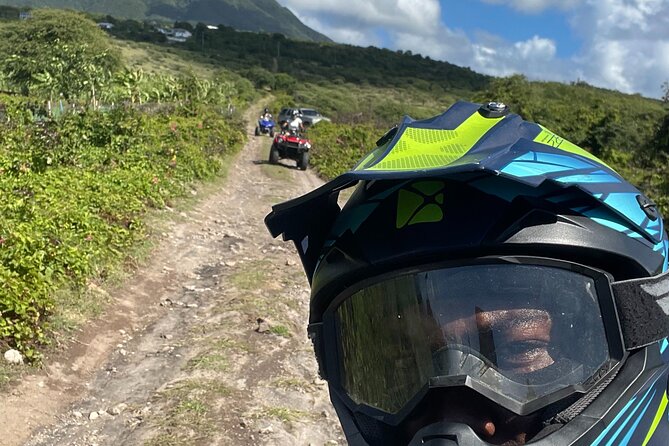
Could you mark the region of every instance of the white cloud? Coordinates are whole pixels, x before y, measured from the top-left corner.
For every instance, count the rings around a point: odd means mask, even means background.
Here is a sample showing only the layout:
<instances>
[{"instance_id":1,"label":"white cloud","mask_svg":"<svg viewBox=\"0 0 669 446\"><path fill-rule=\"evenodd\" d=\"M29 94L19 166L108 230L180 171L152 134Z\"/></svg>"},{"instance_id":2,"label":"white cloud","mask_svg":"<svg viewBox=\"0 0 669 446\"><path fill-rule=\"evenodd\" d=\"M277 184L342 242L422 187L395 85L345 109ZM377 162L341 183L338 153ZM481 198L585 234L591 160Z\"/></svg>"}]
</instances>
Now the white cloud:
<instances>
[{"instance_id":1,"label":"white cloud","mask_svg":"<svg viewBox=\"0 0 669 446\"><path fill-rule=\"evenodd\" d=\"M507 5L519 11L531 14L538 13L550 8L558 8L562 10L570 10L583 3L585 0L481 0L485 3Z\"/></svg>"},{"instance_id":2,"label":"white cloud","mask_svg":"<svg viewBox=\"0 0 669 446\"><path fill-rule=\"evenodd\" d=\"M466 36L449 31L445 29L444 34L449 36L441 41L439 37L427 39L419 36L397 35L397 46L428 55L433 58L447 61L462 66L467 66L476 71L496 76L506 76L518 73L524 73L531 79L565 80L564 76L552 67L556 52L556 44L551 40L535 36L525 41L510 43L494 35L480 33L476 42L470 41Z\"/></svg>"},{"instance_id":3,"label":"white cloud","mask_svg":"<svg viewBox=\"0 0 669 446\"><path fill-rule=\"evenodd\" d=\"M587 0L587 6L574 22L574 26L587 32L580 34L585 39L582 53L575 59L583 71L585 80L590 83L630 93L638 92L658 98L661 94L660 85L669 78L669 3L665 0Z\"/></svg>"},{"instance_id":4,"label":"white cloud","mask_svg":"<svg viewBox=\"0 0 669 446\"><path fill-rule=\"evenodd\" d=\"M535 35L530 39L507 45L501 45L496 48L497 57L484 63L480 62L481 69L490 74L501 76L507 76L516 73L524 73L529 79L565 81L564 74L554 68L556 49L556 42Z\"/></svg>"},{"instance_id":5,"label":"white cloud","mask_svg":"<svg viewBox=\"0 0 669 446\"><path fill-rule=\"evenodd\" d=\"M303 17L297 14L295 14L303 23L311 28L320 32L327 36L336 42L366 47L370 45L375 46L382 46L383 44L377 34L377 30L369 27L356 28L350 27L341 27L334 25L329 25L322 22L318 17L310 16Z\"/></svg>"},{"instance_id":6,"label":"white cloud","mask_svg":"<svg viewBox=\"0 0 669 446\"><path fill-rule=\"evenodd\" d=\"M555 57L556 51L556 47L555 42L549 39L539 37L535 35L529 40L514 43L513 47L516 54L523 60L549 61Z\"/></svg>"},{"instance_id":7,"label":"white cloud","mask_svg":"<svg viewBox=\"0 0 669 446\"><path fill-rule=\"evenodd\" d=\"M485 2L508 6L524 13L535 13L554 8L558 14L567 14L571 28L563 32L576 34L582 43L578 53L568 58L558 58L558 42L540 34L521 41L510 41L500 36L477 30L456 30L446 27L441 20L441 8L439 0L370 0L363 2L356 0L278 0L284 5L290 8L303 22L339 42L365 46L372 45L407 50L470 68L481 73L499 76L521 73L534 80L572 81L578 79L600 87L616 89L628 93L640 93L653 97L661 97L661 84L669 78L669 0L481 0ZM448 1L440 0L447 9Z\"/></svg>"},{"instance_id":8,"label":"white cloud","mask_svg":"<svg viewBox=\"0 0 669 446\"><path fill-rule=\"evenodd\" d=\"M409 50L415 53L429 56L434 59L441 60L445 60L458 65L467 66L472 62L474 48L471 42L463 32L453 31L444 27L440 31L430 35L425 35L406 33L392 33L391 38L393 42L393 47Z\"/></svg>"},{"instance_id":9,"label":"white cloud","mask_svg":"<svg viewBox=\"0 0 669 446\"><path fill-rule=\"evenodd\" d=\"M418 33L436 31L439 27L441 12L440 2L436 0L373 0L369 1L349 0L278 0L281 4L287 7L298 16L316 16L321 17L321 22L326 25L330 22L329 26L354 30L364 27L374 27L383 26L399 31Z\"/></svg>"}]
</instances>

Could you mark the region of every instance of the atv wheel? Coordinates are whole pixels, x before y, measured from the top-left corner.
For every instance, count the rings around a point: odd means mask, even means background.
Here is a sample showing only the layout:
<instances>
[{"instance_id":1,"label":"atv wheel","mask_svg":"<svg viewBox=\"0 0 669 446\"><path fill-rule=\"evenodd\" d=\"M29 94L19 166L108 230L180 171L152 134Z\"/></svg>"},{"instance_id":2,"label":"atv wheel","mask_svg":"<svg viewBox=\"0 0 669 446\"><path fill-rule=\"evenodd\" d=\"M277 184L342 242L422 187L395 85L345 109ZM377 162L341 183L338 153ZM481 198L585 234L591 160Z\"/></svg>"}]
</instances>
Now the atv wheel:
<instances>
[{"instance_id":1,"label":"atv wheel","mask_svg":"<svg viewBox=\"0 0 669 446\"><path fill-rule=\"evenodd\" d=\"M277 148L273 145L270 147L269 161L270 164L274 164L278 163L279 159L279 152Z\"/></svg>"},{"instance_id":2,"label":"atv wheel","mask_svg":"<svg viewBox=\"0 0 669 446\"><path fill-rule=\"evenodd\" d=\"M269 135L270 137L274 137L274 132L273 128L271 129L270 130Z\"/></svg>"},{"instance_id":3,"label":"atv wheel","mask_svg":"<svg viewBox=\"0 0 669 446\"><path fill-rule=\"evenodd\" d=\"M260 130L258 126L256 126L255 131L255 136L259 136L260 134Z\"/></svg>"},{"instance_id":4,"label":"atv wheel","mask_svg":"<svg viewBox=\"0 0 669 446\"><path fill-rule=\"evenodd\" d=\"M309 160L309 152L303 152L297 162L297 165L300 170L306 170L308 166Z\"/></svg>"}]
</instances>

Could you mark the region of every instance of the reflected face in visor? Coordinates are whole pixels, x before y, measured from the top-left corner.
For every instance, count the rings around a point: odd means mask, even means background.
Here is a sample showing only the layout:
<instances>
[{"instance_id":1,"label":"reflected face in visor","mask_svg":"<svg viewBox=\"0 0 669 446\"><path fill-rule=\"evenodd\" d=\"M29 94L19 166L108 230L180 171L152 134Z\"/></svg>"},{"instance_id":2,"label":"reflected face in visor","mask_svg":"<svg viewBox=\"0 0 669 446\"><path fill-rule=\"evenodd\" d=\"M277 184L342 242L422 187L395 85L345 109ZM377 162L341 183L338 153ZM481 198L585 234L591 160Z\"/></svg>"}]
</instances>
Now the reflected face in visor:
<instances>
[{"instance_id":1,"label":"reflected face in visor","mask_svg":"<svg viewBox=\"0 0 669 446\"><path fill-rule=\"evenodd\" d=\"M467 423L479 434L498 444L508 441L521 442L528 428L526 416L555 401L554 394L570 389L582 389L583 384L611 360L594 278L564 267L499 262L495 263L409 271L373 280L338 300L332 312L331 326L337 338L339 390L351 409L384 419L388 424L398 424L411 419L411 431L422 427L417 421L447 420ZM464 391L468 398L436 398L435 395L456 395ZM472 394L481 402L471 408ZM491 410L482 410L485 404Z\"/></svg>"},{"instance_id":2,"label":"reflected face in visor","mask_svg":"<svg viewBox=\"0 0 669 446\"><path fill-rule=\"evenodd\" d=\"M554 360L549 351L551 339L552 319L547 309L518 308L485 310L476 306L473 315L461 317L443 322L440 338L445 341L445 347L459 339L470 339L478 337L481 354L489 359L500 368L515 374L526 374L534 372L554 364Z\"/></svg>"}]
</instances>

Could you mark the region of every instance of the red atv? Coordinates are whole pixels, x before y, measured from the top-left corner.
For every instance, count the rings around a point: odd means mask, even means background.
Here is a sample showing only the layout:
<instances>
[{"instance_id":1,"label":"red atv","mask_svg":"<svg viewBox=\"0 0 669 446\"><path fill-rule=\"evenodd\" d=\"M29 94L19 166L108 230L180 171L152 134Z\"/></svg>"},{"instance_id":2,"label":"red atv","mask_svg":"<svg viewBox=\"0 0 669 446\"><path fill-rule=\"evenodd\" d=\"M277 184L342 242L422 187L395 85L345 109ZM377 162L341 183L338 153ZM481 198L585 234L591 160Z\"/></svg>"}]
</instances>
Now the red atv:
<instances>
[{"instance_id":1,"label":"red atv","mask_svg":"<svg viewBox=\"0 0 669 446\"><path fill-rule=\"evenodd\" d=\"M309 162L309 151L311 147L311 141L298 133L283 131L275 136L269 154L269 164L277 164L280 159L288 158L297 161L297 167L301 170L306 170Z\"/></svg>"}]
</instances>

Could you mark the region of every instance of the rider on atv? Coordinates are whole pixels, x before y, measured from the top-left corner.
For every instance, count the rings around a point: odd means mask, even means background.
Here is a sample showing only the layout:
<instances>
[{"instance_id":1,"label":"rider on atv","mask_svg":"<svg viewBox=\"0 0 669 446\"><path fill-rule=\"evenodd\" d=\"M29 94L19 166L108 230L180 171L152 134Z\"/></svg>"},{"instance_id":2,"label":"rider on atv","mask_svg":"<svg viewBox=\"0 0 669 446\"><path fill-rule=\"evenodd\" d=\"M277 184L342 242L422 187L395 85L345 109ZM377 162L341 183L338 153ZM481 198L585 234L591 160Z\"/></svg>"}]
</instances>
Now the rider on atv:
<instances>
[{"instance_id":1,"label":"rider on atv","mask_svg":"<svg viewBox=\"0 0 669 446\"><path fill-rule=\"evenodd\" d=\"M260 119L263 120L268 120L266 121L272 120L273 117L268 108L264 108L263 114L261 114Z\"/></svg>"},{"instance_id":2,"label":"rider on atv","mask_svg":"<svg viewBox=\"0 0 669 446\"><path fill-rule=\"evenodd\" d=\"M296 135L300 133L304 132L304 127L303 122L301 118L301 114L295 109L292 114L292 118L286 125L288 131L292 134Z\"/></svg>"}]
</instances>

